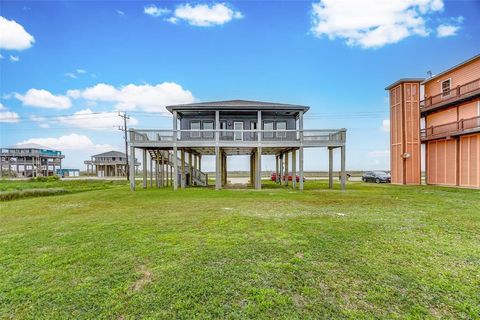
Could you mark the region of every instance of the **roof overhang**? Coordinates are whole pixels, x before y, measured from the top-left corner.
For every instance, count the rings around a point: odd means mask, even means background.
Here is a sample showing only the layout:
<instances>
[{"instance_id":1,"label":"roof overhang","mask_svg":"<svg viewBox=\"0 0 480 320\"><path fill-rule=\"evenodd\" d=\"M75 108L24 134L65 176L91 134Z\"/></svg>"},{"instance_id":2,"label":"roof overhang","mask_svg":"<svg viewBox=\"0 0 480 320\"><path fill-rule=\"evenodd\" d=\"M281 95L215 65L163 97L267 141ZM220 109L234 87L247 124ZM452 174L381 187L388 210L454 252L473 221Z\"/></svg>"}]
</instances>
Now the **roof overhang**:
<instances>
[{"instance_id":1,"label":"roof overhang","mask_svg":"<svg viewBox=\"0 0 480 320\"><path fill-rule=\"evenodd\" d=\"M478 59L480 59L480 54L477 54L469 59L462 62L440 73L430 78L424 80L421 84L425 84L442 76L459 68L465 65Z\"/></svg>"},{"instance_id":2,"label":"roof overhang","mask_svg":"<svg viewBox=\"0 0 480 320\"><path fill-rule=\"evenodd\" d=\"M200 103L174 105L166 106L166 109L173 114L173 111L247 111L300 111L307 112L310 107L299 105L264 102L257 101L237 100L231 100L227 101L216 101Z\"/></svg>"},{"instance_id":3,"label":"roof overhang","mask_svg":"<svg viewBox=\"0 0 480 320\"><path fill-rule=\"evenodd\" d=\"M402 83L422 83L423 80L424 82L424 78L402 78L393 83L385 88L385 90L389 90L397 86Z\"/></svg>"}]
</instances>

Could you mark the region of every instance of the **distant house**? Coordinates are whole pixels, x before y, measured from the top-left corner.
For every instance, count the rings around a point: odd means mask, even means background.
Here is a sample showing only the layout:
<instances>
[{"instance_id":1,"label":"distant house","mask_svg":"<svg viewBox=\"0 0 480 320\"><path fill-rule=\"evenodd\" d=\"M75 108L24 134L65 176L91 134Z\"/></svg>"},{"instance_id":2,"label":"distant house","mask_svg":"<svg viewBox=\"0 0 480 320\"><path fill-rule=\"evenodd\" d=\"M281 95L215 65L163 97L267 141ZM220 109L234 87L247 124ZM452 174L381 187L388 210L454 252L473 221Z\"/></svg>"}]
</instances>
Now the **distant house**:
<instances>
[{"instance_id":1,"label":"distant house","mask_svg":"<svg viewBox=\"0 0 480 320\"><path fill-rule=\"evenodd\" d=\"M392 183L403 184L421 184L421 165L422 153L421 144L425 145L424 150L426 177L427 184L480 188L480 54L463 62L428 79L418 78L401 79L386 88L390 93L391 171ZM425 97L420 97L423 90Z\"/></svg>"},{"instance_id":2,"label":"distant house","mask_svg":"<svg viewBox=\"0 0 480 320\"><path fill-rule=\"evenodd\" d=\"M203 155L215 155L215 185L218 190L227 183L227 157L237 155L250 155L250 183L257 189L261 189L261 155L273 155L276 159L276 175L278 183L289 184L288 176L299 174L298 189L303 189L304 148L313 148L324 147L329 149L330 173L330 187L333 183L332 168L333 148L341 148L341 187L345 188L345 151L346 129L303 129L304 115L310 108L306 106L246 100L230 100L167 106L167 110L173 114L173 128L165 130L157 129L130 129L129 143L132 158L137 148L143 151L143 188L147 187L147 154L150 154L150 172L154 171L158 186L167 186L172 185L174 189L191 185L207 186L208 178L201 168ZM132 190L136 189L132 174L130 181ZM297 185L296 179L292 179L291 183L294 189ZM154 163L156 169L152 169Z\"/></svg>"},{"instance_id":3,"label":"distant house","mask_svg":"<svg viewBox=\"0 0 480 320\"><path fill-rule=\"evenodd\" d=\"M125 153L117 151L109 151L107 152L91 156L91 159L84 161L87 171L87 175L93 175L101 177L121 177L127 175L127 159ZM140 165L135 158L134 162L136 168Z\"/></svg>"},{"instance_id":4,"label":"distant house","mask_svg":"<svg viewBox=\"0 0 480 320\"><path fill-rule=\"evenodd\" d=\"M57 176L64 177L79 177L80 175L80 171L79 169L63 168L61 169L57 169L56 174Z\"/></svg>"},{"instance_id":5,"label":"distant house","mask_svg":"<svg viewBox=\"0 0 480 320\"><path fill-rule=\"evenodd\" d=\"M61 168L64 157L61 151L55 150L51 148L33 143L27 143L8 147L1 149L0 158L0 176L5 175L9 177L25 177L48 176L54 176L57 168Z\"/></svg>"}]
</instances>

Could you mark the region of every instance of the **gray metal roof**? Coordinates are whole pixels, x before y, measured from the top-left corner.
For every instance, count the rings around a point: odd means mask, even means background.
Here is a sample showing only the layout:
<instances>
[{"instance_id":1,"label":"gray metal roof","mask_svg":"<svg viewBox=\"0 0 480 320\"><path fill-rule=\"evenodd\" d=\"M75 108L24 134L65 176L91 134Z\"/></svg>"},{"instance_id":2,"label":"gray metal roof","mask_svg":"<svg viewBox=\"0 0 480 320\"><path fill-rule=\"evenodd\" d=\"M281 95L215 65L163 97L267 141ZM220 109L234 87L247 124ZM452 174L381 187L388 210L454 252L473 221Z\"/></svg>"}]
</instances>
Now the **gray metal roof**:
<instances>
[{"instance_id":1,"label":"gray metal roof","mask_svg":"<svg viewBox=\"0 0 480 320\"><path fill-rule=\"evenodd\" d=\"M94 157L125 157L125 153L124 153L117 151L112 150L107 152L95 155L92 156Z\"/></svg>"},{"instance_id":2,"label":"gray metal roof","mask_svg":"<svg viewBox=\"0 0 480 320\"><path fill-rule=\"evenodd\" d=\"M430 78L426 79L421 83L424 84L440 77L447 73L459 68L464 65L477 59L480 59L480 54L478 54L474 56L452 67Z\"/></svg>"},{"instance_id":3,"label":"gray metal roof","mask_svg":"<svg viewBox=\"0 0 480 320\"><path fill-rule=\"evenodd\" d=\"M40 145L35 143L22 143L24 144L19 144L7 147L7 149L29 149L42 150L59 151L52 148L45 146Z\"/></svg>"},{"instance_id":4,"label":"gray metal roof","mask_svg":"<svg viewBox=\"0 0 480 320\"><path fill-rule=\"evenodd\" d=\"M402 83L407 82L417 82L421 83L424 79L425 78L402 78L398 80L385 88L385 90L389 90L394 87Z\"/></svg>"},{"instance_id":5,"label":"gray metal roof","mask_svg":"<svg viewBox=\"0 0 480 320\"><path fill-rule=\"evenodd\" d=\"M309 110L309 106L268 102L245 100L228 100L224 101L218 101L195 103L187 104L171 105L166 107L167 110L171 112L174 110L193 110L202 109L225 110L239 109L244 110L298 110L298 111L302 110L305 112Z\"/></svg>"}]
</instances>

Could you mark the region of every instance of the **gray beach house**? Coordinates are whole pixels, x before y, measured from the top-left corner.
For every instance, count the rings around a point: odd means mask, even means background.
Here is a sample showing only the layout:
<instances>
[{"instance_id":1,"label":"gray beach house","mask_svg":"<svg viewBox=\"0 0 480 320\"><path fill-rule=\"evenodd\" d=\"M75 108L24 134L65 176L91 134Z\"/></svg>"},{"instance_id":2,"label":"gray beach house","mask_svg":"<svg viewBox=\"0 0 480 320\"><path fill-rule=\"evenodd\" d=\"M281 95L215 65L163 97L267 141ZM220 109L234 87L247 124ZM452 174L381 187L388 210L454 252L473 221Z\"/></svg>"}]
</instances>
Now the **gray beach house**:
<instances>
[{"instance_id":1,"label":"gray beach house","mask_svg":"<svg viewBox=\"0 0 480 320\"><path fill-rule=\"evenodd\" d=\"M329 187L333 186L333 148L341 148L341 187L345 189L345 151L346 129L304 129L304 115L310 107L300 105L240 100L230 100L166 106L166 109L173 114L173 128L169 130L148 129L129 129L129 140L131 163L134 163L135 149L141 149L143 153L143 187L146 188L148 180L147 155L150 154L150 185L152 186L153 174L156 186L163 187L171 186L175 189L189 185L207 186L209 177L201 169L202 155L215 155L215 187L220 190L227 181L226 157L236 155L250 155L250 184L261 190L261 167L262 155L274 155L276 159L276 171L277 183L288 184L288 176L295 177L299 174L299 182L294 177L291 182L292 187L303 190L304 184L303 174L304 160L304 148L329 148ZM130 170L131 189L135 190L134 170Z\"/></svg>"}]
</instances>

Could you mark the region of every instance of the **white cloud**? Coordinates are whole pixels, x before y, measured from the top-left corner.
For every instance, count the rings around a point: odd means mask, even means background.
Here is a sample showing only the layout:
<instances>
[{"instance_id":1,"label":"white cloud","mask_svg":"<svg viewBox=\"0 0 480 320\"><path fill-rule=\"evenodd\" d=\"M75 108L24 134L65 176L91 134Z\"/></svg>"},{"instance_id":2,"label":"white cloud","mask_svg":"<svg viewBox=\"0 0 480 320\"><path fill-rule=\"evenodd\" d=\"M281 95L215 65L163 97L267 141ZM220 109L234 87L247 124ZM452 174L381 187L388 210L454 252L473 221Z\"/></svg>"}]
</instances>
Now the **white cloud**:
<instances>
[{"instance_id":1,"label":"white cloud","mask_svg":"<svg viewBox=\"0 0 480 320\"><path fill-rule=\"evenodd\" d=\"M65 76L70 78L75 79L76 77L77 76L73 73L65 73Z\"/></svg>"},{"instance_id":2,"label":"white cloud","mask_svg":"<svg viewBox=\"0 0 480 320\"><path fill-rule=\"evenodd\" d=\"M460 28L460 26L450 25L442 24L437 27L437 37L441 38L444 37L453 36L457 34L457 32Z\"/></svg>"},{"instance_id":3,"label":"white cloud","mask_svg":"<svg viewBox=\"0 0 480 320\"><path fill-rule=\"evenodd\" d=\"M1 102L0 104L0 122L5 123L16 123L20 121L19 115L17 113L9 111L8 110Z\"/></svg>"},{"instance_id":4,"label":"white cloud","mask_svg":"<svg viewBox=\"0 0 480 320\"><path fill-rule=\"evenodd\" d=\"M171 10L164 8L160 8L153 4L149 5L144 7L144 13L148 15L150 15L154 17L158 17L169 13L171 12Z\"/></svg>"},{"instance_id":5,"label":"white cloud","mask_svg":"<svg viewBox=\"0 0 480 320\"><path fill-rule=\"evenodd\" d=\"M87 73L87 71L83 69L78 69L75 71L79 74L83 74Z\"/></svg>"},{"instance_id":6,"label":"white cloud","mask_svg":"<svg viewBox=\"0 0 480 320\"><path fill-rule=\"evenodd\" d=\"M65 156L65 160L61 162L63 167L67 167L71 166L77 168L84 168L83 160L90 159L91 154L92 155L113 150L119 150L118 148L109 144L102 144L94 143L88 136L79 134L72 133L70 134L57 137L34 138L28 139L17 144L18 145L29 143L33 143L45 146L53 149L62 151Z\"/></svg>"},{"instance_id":7,"label":"white cloud","mask_svg":"<svg viewBox=\"0 0 480 320\"><path fill-rule=\"evenodd\" d=\"M120 16L125 16L125 13L123 11L116 9L116 13Z\"/></svg>"},{"instance_id":8,"label":"white cloud","mask_svg":"<svg viewBox=\"0 0 480 320\"><path fill-rule=\"evenodd\" d=\"M48 122L47 118L40 116L35 115L31 115L30 118L31 121L36 122L37 122L40 128L50 128L50 126Z\"/></svg>"},{"instance_id":9,"label":"white cloud","mask_svg":"<svg viewBox=\"0 0 480 320\"><path fill-rule=\"evenodd\" d=\"M193 103L195 99L191 92L183 89L180 85L170 82L166 82L155 85L148 84L142 85L129 84L118 88L108 84L101 83L83 90L69 90L67 93L68 96L76 99L82 98L88 101L98 101L113 102L116 110L140 110L152 112L166 112L165 107L166 105L186 103Z\"/></svg>"},{"instance_id":10,"label":"white cloud","mask_svg":"<svg viewBox=\"0 0 480 320\"><path fill-rule=\"evenodd\" d=\"M15 93L15 97L22 102L23 106L30 106L43 108L58 109L67 109L71 107L71 103L70 99L66 96L60 95L54 95L47 90L39 89L34 89L30 89L23 95Z\"/></svg>"},{"instance_id":11,"label":"white cloud","mask_svg":"<svg viewBox=\"0 0 480 320\"><path fill-rule=\"evenodd\" d=\"M115 129L119 126L123 126L123 119L118 116L116 112L107 112L95 113L89 109L85 109L74 113L72 116L62 116L57 118L56 121L61 124L73 127L92 130L110 130ZM138 120L132 117L126 122L130 126L134 126L138 124Z\"/></svg>"},{"instance_id":12,"label":"white cloud","mask_svg":"<svg viewBox=\"0 0 480 320\"><path fill-rule=\"evenodd\" d=\"M0 59L3 59L4 58L2 54L0 52Z\"/></svg>"},{"instance_id":13,"label":"white cloud","mask_svg":"<svg viewBox=\"0 0 480 320\"><path fill-rule=\"evenodd\" d=\"M390 132L390 120L388 119L384 119L382 122L382 130L385 132Z\"/></svg>"},{"instance_id":14,"label":"white cloud","mask_svg":"<svg viewBox=\"0 0 480 320\"><path fill-rule=\"evenodd\" d=\"M0 49L13 50L22 50L30 48L35 41L33 36L26 31L23 26L17 23L16 21L7 19L0 15Z\"/></svg>"},{"instance_id":15,"label":"white cloud","mask_svg":"<svg viewBox=\"0 0 480 320\"><path fill-rule=\"evenodd\" d=\"M177 6L174 12L174 17L169 19L170 22L176 23L180 19L185 21L194 26L206 26L221 25L234 19L239 19L243 17L242 13L234 10L224 3L218 3L211 5L203 4L193 5L193 6L187 3Z\"/></svg>"},{"instance_id":16,"label":"white cloud","mask_svg":"<svg viewBox=\"0 0 480 320\"><path fill-rule=\"evenodd\" d=\"M17 62L21 59L17 56L10 55L9 58L10 61L15 62Z\"/></svg>"},{"instance_id":17,"label":"white cloud","mask_svg":"<svg viewBox=\"0 0 480 320\"><path fill-rule=\"evenodd\" d=\"M48 147L57 150L76 150L100 152L104 152L112 149L112 146L105 144L94 144L90 138L86 136L72 133L72 134L61 136L57 138L32 138L21 142L16 145L20 145L29 143L33 143Z\"/></svg>"},{"instance_id":18,"label":"white cloud","mask_svg":"<svg viewBox=\"0 0 480 320\"><path fill-rule=\"evenodd\" d=\"M315 36L320 37L325 36L330 39L343 38L349 46L359 46L363 48L376 48L393 43L414 35L425 36L429 34L426 22L428 15L443 10L443 0L366 0L362 1L354 0L322 0L312 4L312 31Z\"/></svg>"}]
</instances>

